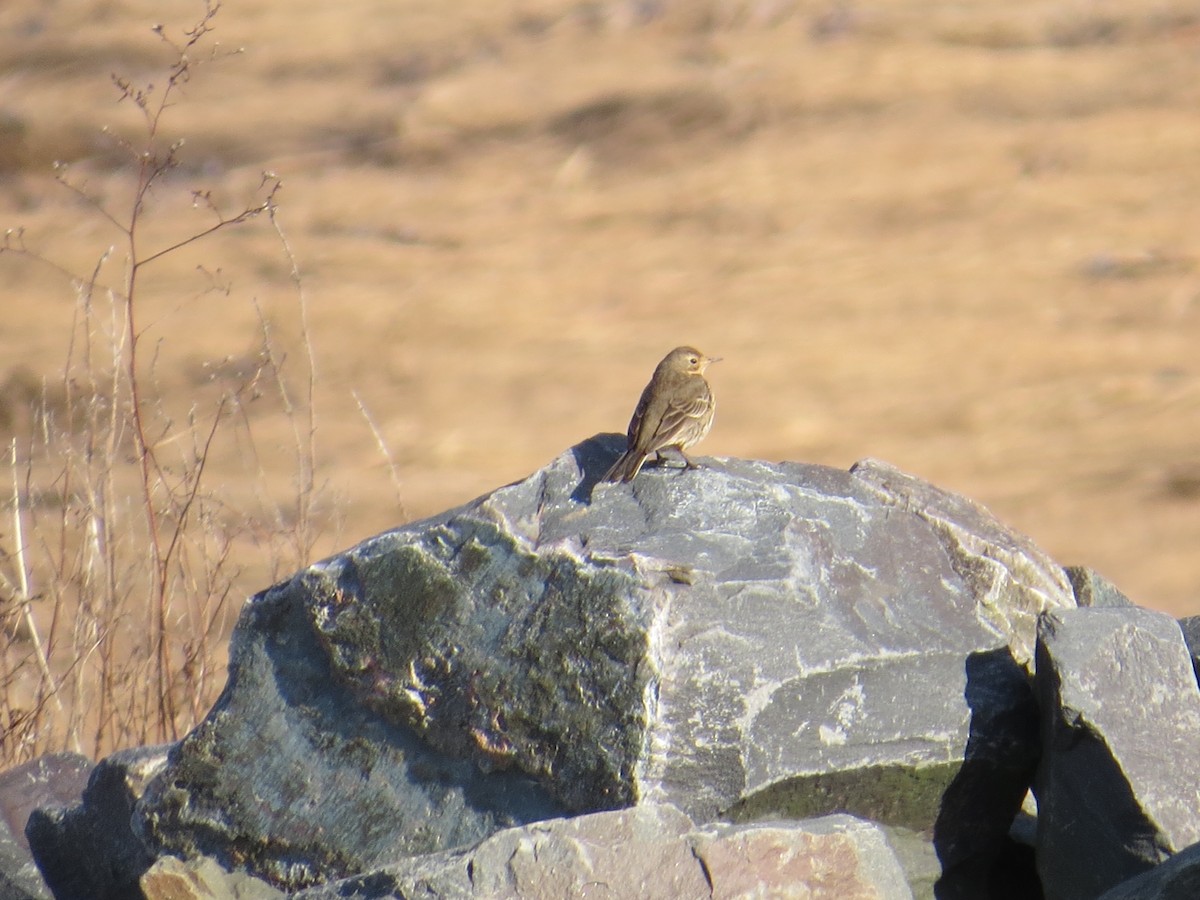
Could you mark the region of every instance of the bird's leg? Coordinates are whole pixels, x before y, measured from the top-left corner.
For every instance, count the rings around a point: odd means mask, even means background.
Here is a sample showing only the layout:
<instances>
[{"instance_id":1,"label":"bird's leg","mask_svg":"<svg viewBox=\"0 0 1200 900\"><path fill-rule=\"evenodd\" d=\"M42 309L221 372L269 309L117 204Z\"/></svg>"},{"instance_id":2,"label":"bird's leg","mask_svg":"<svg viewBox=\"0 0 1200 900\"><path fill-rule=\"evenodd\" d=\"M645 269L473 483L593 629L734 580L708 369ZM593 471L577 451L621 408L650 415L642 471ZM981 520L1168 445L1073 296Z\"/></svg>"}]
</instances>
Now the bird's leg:
<instances>
[{"instance_id":1,"label":"bird's leg","mask_svg":"<svg viewBox=\"0 0 1200 900\"><path fill-rule=\"evenodd\" d=\"M695 469L700 467L693 462L689 458L680 447L674 446L670 446L658 451L658 458L664 465L669 455L676 463L670 467L682 470ZM682 461L682 465L677 464Z\"/></svg>"}]
</instances>

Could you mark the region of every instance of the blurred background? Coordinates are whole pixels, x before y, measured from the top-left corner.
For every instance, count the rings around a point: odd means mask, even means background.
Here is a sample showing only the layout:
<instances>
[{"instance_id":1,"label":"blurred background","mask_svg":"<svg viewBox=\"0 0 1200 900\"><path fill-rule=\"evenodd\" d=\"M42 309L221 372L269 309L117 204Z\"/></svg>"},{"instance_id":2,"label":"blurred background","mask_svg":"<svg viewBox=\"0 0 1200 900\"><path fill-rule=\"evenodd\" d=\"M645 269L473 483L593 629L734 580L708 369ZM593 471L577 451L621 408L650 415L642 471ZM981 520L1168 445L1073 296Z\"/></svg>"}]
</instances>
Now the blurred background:
<instances>
[{"instance_id":1,"label":"blurred background","mask_svg":"<svg viewBox=\"0 0 1200 900\"><path fill-rule=\"evenodd\" d=\"M144 197L137 232L140 259L211 227L218 212L255 204L266 169L283 181L276 214L224 229L139 267L136 299L143 399L160 424L150 439L192 467L202 458L210 543L230 561L229 613L200 627L226 633L241 599L304 562L521 478L592 433L622 430L655 364L672 347L687 342L725 360L709 371L719 410L713 432L695 452L836 465L874 456L982 503L1064 563L1094 566L1138 603L1181 615L1200 613L1196 551L1200 534L1200 247L1200 9L1195 2L826 0L458 0L230 0L215 13L153 135L160 148L181 137L177 165ZM173 61L187 30L207 14L198 0L7 0L0 9L0 226L25 230L0 258L0 429L23 506L69 510L62 468L42 464L51 428L28 408L62 403L87 346L122 356L122 290L130 268L127 224L148 122L111 76L160 97ZM307 535L286 558L264 544L263 530L285 528L300 491ZM124 452L108 489L137 497L134 454ZM78 430L66 412L53 427Z\"/></svg>"}]
</instances>

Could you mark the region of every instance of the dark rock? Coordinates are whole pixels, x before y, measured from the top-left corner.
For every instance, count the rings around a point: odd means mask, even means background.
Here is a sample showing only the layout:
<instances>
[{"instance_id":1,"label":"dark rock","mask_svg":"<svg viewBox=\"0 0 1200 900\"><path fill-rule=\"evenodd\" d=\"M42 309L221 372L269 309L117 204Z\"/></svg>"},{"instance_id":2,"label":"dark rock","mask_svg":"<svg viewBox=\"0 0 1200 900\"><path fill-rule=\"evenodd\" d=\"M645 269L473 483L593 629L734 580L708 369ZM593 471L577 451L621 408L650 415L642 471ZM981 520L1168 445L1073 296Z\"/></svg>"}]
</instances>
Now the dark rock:
<instances>
[{"instance_id":1,"label":"dark rock","mask_svg":"<svg viewBox=\"0 0 1200 900\"><path fill-rule=\"evenodd\" d=\"M309 576L301 576L292 585L267 591L246 605L232 643L229 685L206 719L181 742L166 773L152 785L138 817L139 833L160 849L185 857L211 855L227 870L247 868L290 890L359 871L385 860L474 843L500 828L562 814L560 809L529 779L513 772L484 773L469 761L438 754L421 741L413 731L378 714L334 678L326 651L317 640L307 607L298 602ZM386 681L404 674L378 671Z\"/></svg>"},{"instance_id":2,"label":"dark rock","mask_svg":"<svg viewBox=\"0 0 1200 900\"><path fill-rule=\"evenodd\" d=\"M1101 895L1097 900L1196 900L1200 895L1200 844L1196 844L1180 851L1165 862L1146 872L1120 884Z\"/></svg>"},{"instance_id":3,"label":"dark rock","mask_svg":"<svg viewBox=\"0 0 1200 900\"><path fill-rule=\"evenodd\" d=\"M1043 900L1044 894L1037 869L1035 849L1029 845L1013 840L1008 840L1002 844L994 859L986 881L986 893L979 895L994 900Z\"/></svg>"},{"instance_id":4,"label":"dark rock","mask_svg":"<svg viewBox=\"0 0 1200 900\"><path fill-rule=\"evenodd\" d=\"M215 856L226 868L247 868L288 889L377 867L397 858L471 845L501 828L561 814L668 801L702 823L723 814L741 822L769 817L804 818L841 810L889 824L939 832L943 866L965 872L997 853L1029 780L1035 728L1026 676L1038 613L1074 604L1062 569L978 506L874 461L847 472L816 466L723 460L691 472L649 467L630 485L596 484L622 444L616 435L584 442L535 475L456 510L373 538L250 600L235 631L228 688L207 718L180 745L139 806L140 832L157 853Z\"/></svg>"},{"instance_id":5,"label":"dark rock","mask_svg":"<svg viewBox=\"0 0 1200 900\"><path fill-rule=\"evenodd\" d=\"M1010 829L1035 774L1038 756L1038 710L1026 675L1006 652L979 652L968 658L965 697L972 714L969 739L961 769L942 797L933 837L944 873L937 885L938 900L973 900L993 883L1000 855L1011 852Z\"/></svg>"},{"instance_id":6,"label":"dark rock","mask_svg":"<svg viewBox=\"0 0 1200 900\"><path fill-rule=\"evenodd\" d=\"M164 767L168 750L165 745L118 752L102 761L93 769L79 804L71 807L53 806L39 808L30 815L25 832L33 855L54 896L63 900L126 900L138 896L137 879L154 859L130 829L134 802L141 796L147 781Z\"/></svg>"},{"instance_id":7,"label":"dark rock","mask_svg":"<svg viewBox=\"0 0 1200 900\"><path fill-rule=\"evenodd\" d=\"M714 897L799 896L832 900L905 900L912 897L902 869L880 827L842 814L799 822L784 821L746 825L715 824L696 829L686 815L674 808L649 804L628 809L548 821L499 832L468 851L449 851L394 864L377 871L303 891L296 900L336 900L340 898L511 898L525 900L588 896L591 889L606 896L698 900Z\"/></svg>"},{"instance_id":8,"label":"dark rock","mask_svg":"<svg viewBox=\"0 0 1200 900\"><path fill-rule=\"evenodd\" d=\"M1047 897L1053 900L1088 900L1168 858L1172 853L1200 840L1196 785L1200 784L1200 695L1179 627L1170 616L1138 608L1093 608L1047 613L1040 624L1037 663L1037 690L1042 709L1043 755L1035 785L1038 801L1038 866Z\"/></svg>"},{"instance_id":9,"label":"dark rock","mask_svg":"<svg viewBox=\"0 0 1200 900\"><path fill-rule=\"evenodd\" d=\"M25 825L32 811L41 806L78 803L93 765L86 757L71 753L56 753L45 755L0 774L0 900L49 900L51 895L35 863L25 836Z\"/></svg>"},{"instance_id":10,"label":"dark rock","mask_svg":"<svg viewBox=\"0 0 1200 900\"><path fill-rule=\"evenodd\" d=\"M1068 566L1065 570L1079 607L1132 607L1136 605L1103 575L1088 567Z\"/></svg>"},{"instance_id":11,"label":"dark rock","mask_svg":"<svg viewBox=\"0 0 1200 900\"><path fill-rule=\"evenodd\" d=\"M1179 624L1192 662L1193 670L1196 675L1198 682L1200 682L1200 616L1191 616L1179 620Z\"/></svg>"},{"instance_id":12,"label":"dark rock","mask_svg":"<svg viewBox=\"0 0 1200 900\"><path fill-rule=\"evenodd\" d=\"M1031 848L1036 847L1037 829L1037 816L1036 799L1030 791L1025 798L1021 808L1014 818L1009 830L1009 836L1014 842L1026 845Z\"/></svg>"}]
</instances>

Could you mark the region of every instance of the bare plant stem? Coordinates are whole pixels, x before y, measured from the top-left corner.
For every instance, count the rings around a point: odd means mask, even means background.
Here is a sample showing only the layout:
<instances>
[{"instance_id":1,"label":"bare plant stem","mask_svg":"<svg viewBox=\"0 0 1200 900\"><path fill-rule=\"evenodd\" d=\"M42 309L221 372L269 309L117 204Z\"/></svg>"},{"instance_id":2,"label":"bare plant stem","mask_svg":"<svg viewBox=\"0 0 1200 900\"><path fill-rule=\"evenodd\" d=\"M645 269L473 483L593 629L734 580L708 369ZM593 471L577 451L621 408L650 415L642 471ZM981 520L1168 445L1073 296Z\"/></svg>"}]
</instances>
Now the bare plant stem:
<instances>
[{"instance_id":1,"label":"bare plant stem","mask_svg":"<svg viewBox=\"0 0 1200 900\"><path fill-rule=\"evenodd\" d=\"M42 680L42 690L48 691L59 712L63 712L63 707L55 689L55 682L37 626L32 614L23 520L20 501L21 492L18 474L18 462L16 440L12 439L10 447L10 462L13 475L13 522L16 562L19 581L19 594L18 599L23 621L34 649Z\"/></svg>"},{"instance_id":2,"label":"bare plant stem","mask_svg":"<svg viewBox=\"0 0 1200 900\"><path fill-rule=\"evenodd\" d=\"M20 227L0 233L0 255L35 262L70 278L78 305L56 394L30 406L36 429L22 473L17 464L23 453L15 439L10 449L13 484L13 527L0 534L0 609L4 627L27 637L0 648L0 765L15 763L49 749L78 746L86 733L94 756L131 743L177 738L211 702L217 652L211 639L227 626L229 598L236 595L235 536L267 539L269 562L275 570L308 563L317 539L315 366L303 279L277 216L278 178L266 172L252 200L234 211L222 210L209 191L192 190L192 205L215 217L188 233L149 245L156 196L177 164L181 142L164 143L165 117L198 67L218 57L200 54L198 43L210 33L219 3L203 0L203 14L178 42L155 30L176 55L158 89L113 77L122 97L142 111L144 131L135 141L115 139L128 156L131 190L117 206L73 178L65 165L56 167L54 178L119 235L115 248L99 254L90 275L81 277L27 247ZM304 396L294 403L282 367L288 355L274 350L266 316L259 310L264 350L252 372L207 405L193 404L185 425L175 425L156 380L159 352L171 335L147 346L147 265L160 265L179 250L266 213L289 262L298 297L300 329L307 365ZM295 474L293 506L286 513L269 489L271 465L259 457L255 422L245 398L257 396L267 370L293 430ZM257 465L257 491L275 513L265 532L252 516L218 516L221 505L206 488L218 448L230 429L239 446L249 447ZM117 278L110 264L115 254L125 267ZM183 447L181 463L169 457L171 447ZM39 586L51 609L34 603Z\"/></svg>"},{"instance_id":3,"label":"bare plant stem","mask_svg":"<svg viewBox=\"0 0 1200 900\"><path fill-rule=\"evenodd\" d=\"M138 175L127 224L121 226L127 243L129 265L124 294L127 335L126 378L129 392L130 416L141 478L140 484L154 578L151 607L160 738L178 738L174 682L170 669L169 622L169 597L172 559L186 527L187 512L199 489L207 459L226 401L222 399L198 465L193 472L181 514L176 516L169 535L162 532L155 496L155 487L165 482L153 443L148 436L140 379L139 354L140 333L137 326L136 307L139 274L145 266L218 231L239 224L273 208L278 179L260 204L247 208L230 218L219 215L216 223L153 253L139 256L139 226L151 188L166 172L175 167L180 143L172 144L163 155L156 147L163 115L171 104L176 87L191 77L191 63L187 52L211 31L211 22L220 6L206 1L204 17L186 33L188 40L180 47L169 41L160 27L156 29L160 36L178 50L178 58L156 104L151 104L149 91L136 90L127 82L117 79L125 97L131 98L144 114L147 124L147 142L138 156ZM193 197L205 200L214 211L208 193L194 192Z\"/></svg>"},{"instance_id":4,"label":"bare plant stem","mask_svg":"<svg viewBox=\"0 0 1200 900\"><path fill-rule=\"evenodd\" d=\"M401 518L407 518L402 498L402 487L398 472L398 468L380 429L377 425L372 415L356 392L351 392L361 414L369 427L388 468L389 476L396 494L397 503L400 510Z\"/></svg>"},{"instance_id":5,"label":"bare plant stem","mask_svg":"<svg viewBox=\"0 0 1200 900\"><path fill-rule=\"evenodd\" d=\"M269 214L269 219L289 262L291 277L296 287L302 343L305 349L307 366L305 417L306 429L304 436L300 435L293 409L277 365L273 367L292 422L300 482L297 488L297 515L299 543L297 547L300 565L308 565L316 538L312 521L312 502L315 486L314 462L316 457L315 389L316 367L307 320L307 299L297 259L283 230L276 210L272 207Z\"/></svg>"}]
</instances>

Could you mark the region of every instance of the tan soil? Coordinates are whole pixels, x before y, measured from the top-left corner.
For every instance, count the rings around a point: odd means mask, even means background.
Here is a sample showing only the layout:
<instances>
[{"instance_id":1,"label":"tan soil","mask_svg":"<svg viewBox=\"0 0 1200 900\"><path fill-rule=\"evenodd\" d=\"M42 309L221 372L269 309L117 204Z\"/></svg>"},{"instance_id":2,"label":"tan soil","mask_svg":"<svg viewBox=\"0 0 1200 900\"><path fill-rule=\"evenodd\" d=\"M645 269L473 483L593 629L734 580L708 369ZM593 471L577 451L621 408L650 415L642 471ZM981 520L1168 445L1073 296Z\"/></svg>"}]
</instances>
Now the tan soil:
<instances>
[{"instance_id":1,"label":"tan soil","mask_svg":"<svg viewBox=\"0 0 1200 900\"><path fill-rule=\"evenodd\" d=\"M1064 562L1096 566L1140 603L1180 614L1200 613L1196 550L1200 543L1200 278L1195 265L1200 172L1200 17L1193 3L823 2L573 2L230 0L216 18L216 39L245 53L203 66L166 123L185 137L183 170L154 195L144 246L161 247L211 221L188 194L201 186L231 208L251 195L263 168L282 176L281 220L301 268L317 369L316 417L325 553L524 476L584 436L623 429L641 388L665 350L686 341L725 359L710 372L720 412L701 453L847 465L873 455L980 501ZM13 0L0 9L0 224L26 227L26 244L85 274L117 234L49 175L56 158L119 210L130 185L100 127L137 135L137 109L116 99L109 73L154 81L165 56L148 26L161 20L172 34L196 19L198 4L176 0ZM159 392L179 409L209 396L212 369L231 370L258 346L257 300L289 355L293 391L304 393L296 296L277 237L261 220L182 251L147 269L140 302ZM47 269L0 257L0 379L18 367L50 380L62 371L75 299L68 283ZM234 509L260 503L242 447L231 441L216 449L206 481ZM278 404L250 407L263 448L292 446L291 423ZM399 469L399 497L354 395L372 414ZM245 592L263 586L268 567L244 541ZM271 465L270 488L281 499L293 488L286 467ZM119 282L119 258L104 271Z\"/></svg>"}]
</instances>

